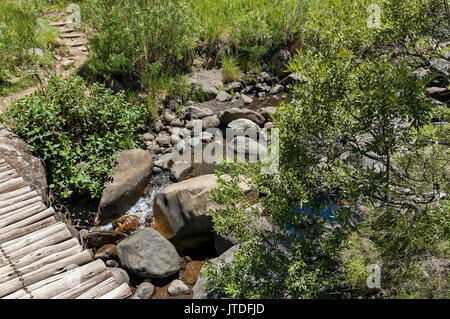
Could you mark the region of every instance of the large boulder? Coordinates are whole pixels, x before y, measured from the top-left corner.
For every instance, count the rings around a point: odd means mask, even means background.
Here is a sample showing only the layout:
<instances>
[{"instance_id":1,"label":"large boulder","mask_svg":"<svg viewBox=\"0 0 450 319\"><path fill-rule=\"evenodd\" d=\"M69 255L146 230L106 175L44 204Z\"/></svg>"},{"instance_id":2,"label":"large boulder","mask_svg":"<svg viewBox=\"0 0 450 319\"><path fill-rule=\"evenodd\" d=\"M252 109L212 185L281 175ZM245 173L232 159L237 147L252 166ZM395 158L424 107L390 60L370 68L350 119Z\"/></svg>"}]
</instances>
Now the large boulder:
<instances>
[{"instance_id":1,"label":"large boulder","mask_svg":"<svg viewBox=\"0 0 450 319\"><path fill-rule=\"evenodd\" d=\"M233 121L237 119L247 119L252 121L258 125L261 126L265 123L265 118L260 114L254 111L247 109L232 108L224 111L220 113L219 118L221 124L225 126L226 126Z\"/></svg>"},{"instance_id":2,"label":"large boulder","mask_svg":"<svg viewBox=\"0 0 450 319\"><path fill-rule=\"evenodd\" d=\"M180 269L180 258L175 248L171 243L155 230L151 228L145 228L130 236L121 241L118 245L118 254L121 264L126 267L138 276L148 278L166 278L173 274L177 273Z\"/></svg>"},{"instance_id":3,"label":"large boulder","mask_svg":"<svg viewBox=\"0 0 450 319\"><path fill-rule=\"evenodd\" d=\"M121 152L117 155L117 160L113 168L112 179L105 183L96 218L96 224L102 224L113 220L119 217L129 209L135 203L137 199L143 195L149 182L152 171L152 158L149 152L141 149L134 149Z\"/></svg>"},{"instance_id":4,"label":"large boulder","mask_svg":"<svg viewBox=\"0 0 450 319\"><path fill-rule=\"evenodd\" d=\"M204 269L202 268L199 275L198 279L192 290L193 292L193 299L218 299L224 297L217 291L207 289L208 284L208 280L206 278L203 273ZM222 269L228 264L232 262L235 254L238 250L239 245L235 245L218 257L209 261L218 268L218 273L222 275Z\"/></svg>"},{"instance_id":5,"label":"large boulder","mask_svg":"<svg viewBox=\"0 0 450 319\"><path fill-rule=\"evenodd\" d=\"M177 183L170 186L165 189L155 198L154 207L154 220L156 228L162 235L170 240L180 250L194 248L204 241L214 240L211 217L205 215L206 211L217 208L219 205L213 202L208 199L212 189L216 187L217 177L213 174L201 176Z\"/></svg>"},{"instance_id":6,"label":"large boulder","mask_svg":"<svg viewBox=\"0 0 450 319\"><path fill-rule=\"evenodd\" d=\"M204 94L208 96L216 96L219 92L219 88L223 87L223 81L222 72L216 68L211 70L206 70L198 71L191 73L188 77L187 82L196 89L200 91Z\"/></svg>"},{"instance_id":7,"label":"large boulder","mask_svg":"<svg viewBox=\"0 0 450 319\"><path fill-rule=\"evenodd\" d=\"M17 136L17 135L6 129L0 129L0 157L3 159L17 171L18 175L22 177L24 181L31 185L32 188L38 192L44 202L48 202L46 173L44 165L40 159L33 155L33 148Z\"/></svg>"}]
</instances>

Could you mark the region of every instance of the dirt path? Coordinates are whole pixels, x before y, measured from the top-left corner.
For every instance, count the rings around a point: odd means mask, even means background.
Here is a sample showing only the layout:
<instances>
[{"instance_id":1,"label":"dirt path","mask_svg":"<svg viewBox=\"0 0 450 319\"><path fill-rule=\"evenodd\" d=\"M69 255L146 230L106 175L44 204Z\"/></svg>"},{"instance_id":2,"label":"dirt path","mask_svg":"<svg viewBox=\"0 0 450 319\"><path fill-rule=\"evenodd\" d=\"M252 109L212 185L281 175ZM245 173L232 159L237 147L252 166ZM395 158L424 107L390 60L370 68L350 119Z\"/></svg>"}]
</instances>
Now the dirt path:
<instances>
[{"instance_id":1,"label":"dirt path","mask_svg":"<svg viewBox=\"0 0 450 319\"><path fill-rule=\"evenodd\" d=\"M41 77L44 83L46 80L46 74L54 73L66 77L73 73L86 62L89 51L88 51L86 34L78 30L68 27L66 21L61 21L59 22L53 22L49 24L57 28L60 32L57 42L59 45L58 50L54 50L53 56L54 62L51 72L41 72ZM0 114L4 113L11 104L14 101L25 96L31 95L40 89L40 84L35 85L22 90L0 98Z\"/></svg>"}]
</instances>

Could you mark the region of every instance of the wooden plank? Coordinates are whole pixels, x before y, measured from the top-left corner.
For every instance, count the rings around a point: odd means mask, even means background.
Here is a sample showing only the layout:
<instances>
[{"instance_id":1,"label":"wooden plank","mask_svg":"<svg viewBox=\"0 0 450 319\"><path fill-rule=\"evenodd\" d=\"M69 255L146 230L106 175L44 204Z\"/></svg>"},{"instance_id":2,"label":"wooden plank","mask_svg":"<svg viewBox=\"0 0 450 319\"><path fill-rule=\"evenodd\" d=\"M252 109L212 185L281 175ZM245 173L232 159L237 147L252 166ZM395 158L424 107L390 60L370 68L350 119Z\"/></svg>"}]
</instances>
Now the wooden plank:
<instances>
[{"instance_id":1,"label":"wooden plank","mask_svg":"<svg viewBox=\"0 0 450 319\"><path fill-rule=\"evenodd\" d=\"M77 297L76 299L95 299L100 297L113 290L119 286L120 285L116 282L114 278L110 278L102 282L96 286L95 286L88 291Z\"/></svg>"},{"instance_id":2,"label":"wooden plank","mask_svg":"<svg viewBox=\"0 0 450 319\"><path fill-rule=\"evenodd\" d=\"M45 286L62 278L68 274L74 273L75 269L70 269L72 270L67 270L42 280L30 285L27 285L27 291L32 293L35 290ZM29 298L29 295L23 288L13 293L2 298L3 299L25 299Z\"/></svg>"},{"instance_id":3,"label":"wooden plank","mask_svg":"<svg viewBox=\"0 0 450 319\"><path fill-rule=\"evenodd\" d=\"M31 191L14 197L8 199L0 200L0 208L3 208L17 203L22 201L27 200L34 197L39 196L37 192L35 191Z\"/></svg>"},{"instance_id":4,"label":"wooden plank","mask_svg":"<svg viewBox=\"0 0 450 319\"><path fill-rule=\"evenodd\" d=\"M0 201L8 200L9 199L17 197L15 196L20 196L32 191L30 187L29 186L25 186L25 187L19 189L8 193L2 194L0 194Z\"/></svg>"},{"instance_id":5,"label":"wooden plank","mask_svg":"<svg viewBox=\"0 0 450 319\"><path fill-rule=\"evenodd\" d=\"M7 226L15 223L25 219L31 217L37 213L41 212L46 209L45 205L39 202L40 203L35 203L24 208L22 208L16 211L11 212L2 216L1 215L0 224L0 229L4 228Z\"/></svg>"},{"instance_id":6,"label":"wooden plank","mask_svg":"<svg viewBox=\"0 0 450 319\"><path fill-rule=\"evenodd\" d=\"M83 282L79 285L52 297L51 299L74 299L85 293L94 287L105 281L110 280L114 280L113 274L109 271L103 271L103 272Z\"/></svg>"},{"instance_id":7,"label":"wooden plank","mask_svg":"<svg viewBox=\"0 0 450 319\"><path fill-rule=\"evenodd\" d=\"M21 268L31 264L45 257L65 250L76 247L77 248L81 247L76 239L71 239L61 243L41 248L32 252L31 253L16 259L12 260L16 268ZM9 263L5 267L9 267ZM0 270L4 268L2 267Z\"/></svg>"},{"instance_id":8,"label":"wooden plank","mask_svg":"<svg viewBox=\"0 0 450 319\"><path fill-rule=\"evenodd\" d=\"M0 233L5 233L11 230L20 228L34 223L50 216L54 215L54 212L53 208L49 208L32 216L26 219L24 219L16 223L12 224L0 229Z\"/></svg>"},{"instance_id":9,"label":"wooden plank","mask_svg":"<svg viewBox=\"0 0 450 319\"><path fill-rule=\"evenodd\" d=\"M102 260L98 260L93 262L92 262L78 268L72 273L64 276L60 279L38 289L33 291L32 295L34 299L46 299L51 298L66 291L71 290L77 290L85 282L99 274L106 272L106 266Z\"/></svg>"},{"instance_id":10,"label":"wooden plank","mask_svg":"<svg viewBox=\"0 0 450 319\"><path fill-rule=\"evenodd\" d=\"M131 295L131 291L128 285L129 284L124 283L123 284L111 291L98 298L99 299L123 299Z\"/></svg>"},{"instance_id":11,"label":"wooden plank","mask_svg":"<svg viewBox=\"0 0 450 319\"><path fill-rule=\"evenodd\" d=\"M0 182L2 182L6 180L11 178L12 176L16 176L17 178L17 172L13 169L9 169L9 170L1 172L0 173Z\"/></svg>"},{"instance_id":12,"label":"wooden plank","mask_svg":"<svg viewBox=\"0 0 450 319\"><path fill-rule=\"evenodd\" d=\"M4 283L0 284L0 297L6 296L14 292L23 288L23 285L27 286L57 274L63 272L65 267L74 264L80 265L88 262L92 259L92 255L90 251L84 251L77 254L51 264L46 265L41 268L34 271L30 273L23 275L22 278L15 278Z\"/></svg>"},{"instance_id":13,"label":"wooden plank","mask_svg":"<svg viewBox=\"0 0 450 319\"><path fill-rule=\"evenodd\" d=\"M56 223L56 219L52 216L37 222L33 224L3 233L0 234L0 244L11 240L17 238L21 237L25 235L41 229Z\"/></svg>"},{"instance_id":14,"label":"wooden plank","mask_svg":"<svg viewBox=\"0 0 450 319\"><path fill-rule=\"evenodd\" d=\"M33 243L21 249L15 251L8 254L9 258L13 261L18 259L38 249L48 246L54 245L67 240L71 238L71 235L67 228L59 232L40 240Z\"/></svg>"},{"instance_id":15,"label":"wooden plank","mask_svg":"<svg viewBox=\"0 0 450 319\"><path fill-rule=\"evenodd\" d=\"M1 189L0 190L0 194L3 194L11 192L26 186L28 186L29 185L25 182L20 182L22 183L16 183Z\"/></svg>"},{"instance_id":16,"label":"wooden plank","mask_svg":"<svg viewBox=\"0 0 450 319\"><path fill-rule=\"evenodd\" d=\"M67 226L61 222L56 223L45 228L26 235L12 240L4 243L0 244L0 246L6 254L16 251L25 247L42 239L44 239L61 231L67 230Z\"/></svg>"},{"instance_id":17,"label":"wooden plank","mask_svg":"<svg viewBox=\"0 0 450 319\"><path fill-rule=\"evenodd\" d=\"M11 264L9 267L4 267L0 273L0 283L2 283L15 278L19 277L19 272L22 276L28 273L32 272L43 267L44 266L64 259L74 255L82 251L82 246L78 247L73 247L63 251L52 254L38 260L31 264L24 266L20 268L14 264L14 268Z\"/></svg>"},{"instance_id":18,"label":"wooden plank","mask_svg":"<svg viewBox=\"0 0 450 319\"><path fill-rule=\"evenodd\" d=\"M38 196L36 196L31 198L25 199L16 203L11 204L6 207L0 208L0 216L17 210L24 207L38 202L42 203L42 199Z\"/></svg>"},{"instance_id":19,"label":"wooden plank","mask_svg":"<svg viewBox=\"0 0 450 319\"><path fill-rule=\"evenodd\" d=\"M10 186L12 185L19 184L25 181L23 179L22 177L16 177L18 178L13 178L9 180L2 182L0 182L0 190L5 189Z\"/></svg>"}]
</instances>

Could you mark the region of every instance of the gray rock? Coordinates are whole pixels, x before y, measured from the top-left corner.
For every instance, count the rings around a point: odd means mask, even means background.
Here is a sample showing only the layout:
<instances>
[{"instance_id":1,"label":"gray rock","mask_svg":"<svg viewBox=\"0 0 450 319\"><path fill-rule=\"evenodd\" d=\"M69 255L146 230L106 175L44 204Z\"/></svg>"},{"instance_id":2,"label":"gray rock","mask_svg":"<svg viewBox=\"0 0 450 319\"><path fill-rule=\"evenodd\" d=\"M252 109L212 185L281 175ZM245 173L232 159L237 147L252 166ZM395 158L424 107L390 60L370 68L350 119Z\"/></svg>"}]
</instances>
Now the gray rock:
<instances>
[{"instance_id":1,"label":"gray rock","mask_svg":"<svg viewBox=\"0 0 450 319\"><path fill-rule=\"evenodd\" d=\"M149 299L154 293L155 288L151 283L147 282L142 282L137 288L133 296L134 297L137 299Z\"/></svg>"},{"instance_id":2,"label":"gray rock","mask_svg":"<svg viewBox=\"0 0 450 319\"><path fill-rule=\"evenodd\" d=\"M241 119L241 118L250 120L257 124L259 126L263 125L265 121L265 118L260 114L254 111L247 109L243 109L233 108L224 111L220 113L219 118L221 124L226 126L231 122L237 119Z\"/></svg>"},{"instance_id":3,"label":"gray rock","mask_svg":"<svg viewBox=\"0 0 450 319\"><path fill-rule=\"evenodd\" d=\"M106 223L119 217L131 207L139 197L143 195L145 189L149 182L152 171L152 158L149 152L141 149L134 149L120 152L117 157L116 163L113 167L112 180L105 183L96 218L96 224Z\"/></svg>"},{"instance_id":4,"label":"gray rock","mask_svg":"<svg viewBox=\"0 0 450 319\"><path fill-rule=\"evenodd\" d=\"M260 127L255 123L250 120L246 119L236 119L228 124L228 128L230 128L233 130L235 135L244 135L245 131L247 131L257 133L260 131Z\"/></svg>"},{"instance_id":5,"label":"gray rock","mask_svg":"<svg viewBox=\"0 0 450 319\"><path fill-rule=\"evenodd\" d=\"M178 280L171 281L173 282L169 285L168 290L169 295L174 296L180 295L189 293L189 289L186 284L185 284L180 280L176 279Z\"/></svg>"},{"instance_id":6,"label":"gray rock","mask_svg":"<svg viewBox=\"0 0 450 319\"><path fill-rule=\"evenodd\" d=\"M208 282L204 274L204 267L202 267L197 281L192 290L193 292L193 299L218 299L224 297L217 291L211 290L207 290ZM222 275L222 269L228 264L232 263L235 254L238 250L238 244L229 249L224 253L218 257L209 261L218 268L218 273Z\"/></svg>"},{"instance_id":7,"label":"gray rock","mask_svg":"<svg viewBox=\"0 0 450 319\"><path fill-rule=\"evenodd\" d=\"M200 91L209 96L215 96L219 92L219 88L223 87L223 81L222 72L216 68L212 70L206 70L198 71L191 73L188 77L187 82L196 89Z\"/></svg>"},{"instance_id":8,"label":"gray rock","mask_svg":"<svg viewBox=\"0 0 450 319\"><path fill-rule=\"evenodd\" d=\"M175 127L183 127L185 124L183 120L179 118L178 118L174 119L174 120L170 122L170 126Z\"/></svg>"},{"instance_id":9,"label":"gray rock","mask_svg":"<svg viewBox=\"0 0 450 319\"><path fill-rule=\"evenodd\" d=\"M115 267L107 267L107 270L111 272L113 275L115 279L118 284L122 284L124 283L128 284L130 283L130 279L126 271L123 269Z\"/></svg>"},{"instance_id":10,"label":"gray rock","mask_svg":"<svg viewBox=\"0 0 450 319\"><path fill-rule=\"evenodd\" d=\"M285 83L289 85L295 84L298 83L306 83L307 81L306 79L301 76L297 73L294 73L296 72L290 74L282 81Z\"/></svg>"},{"instance_id":11,"label":"gray rock","mask_svg":"<svg viewBox=\"0 0 450 319\"><path fill-rule=\"evenodd\" d=\"M42 160L33 155L34 149L12 132L6 129L0 129L0 152L1 156L24 180L27 183L36 191L46 204L48 202L46 172Z\"/></svg>"},{"instance_id":12,"label":"gray rock","mask_svg":"<svg viewBox=\"0 0 450 319\"><path fill-rule=\"evenodd\" d=\"M282 85L276 84L270 89L270 90L269 94L274 95L282 92L284 88L283 87Z\"/></svg>"},{"instance_id":13,"label":"gray rock","mask_svg":"<svg viewBox=\"0 0 450 319\"><path fill-rule=\"evenodd\" d=\"M267 120L271 120L271 116L276 113L277 109L276 107L264 107L266 108L261 108L259 111L262 116Z\"/></svg>"},{"instance_id":14,"label":"gray rock","mask_svg":"<svg viewBox=\"0 0 450 319\"><path fill-rule=\"evenodd\" d=\"M144 142L147 141L153 141L155 138L154 134L150 133L146 133L142 135L142 139Z\"/></svg>"},{"instance_id":15,"label":"gray rock","mask_svg":"<svg viewBox=\"0 0 450 319\"><path fill-rule=\"evenodd\" d=\"M209 132L203 132L202 135L201 140L202 138L202 142L209 143L213 141L214 139L214 135Z\"/></svg>"},{"instance_id":16,"label":"gray rock","mask_svg":"<svg viewBox=\"0 0 450 319\"><path fill-rule=\"evenodd\" d=\"M245 103L243 104L251 104L253 102L253 98L252 98L249 96L244 94L240 94L242 95L240 96L242 101Z\"/></svg>"},{"instance_id":17,"label":"gray rock","mask_svg":"<svg viewBox=\"0 0 450 319\"><path fill-rule=\"evenodd\" d=\"M161 149L159 145L155 142L151 142L147 141L143 143L145 144L146 150L153 154L157 154L159 153Z\"/></svg>"},{"instance_id":18,"label":"gray rock","mask_svg":"<svg viewBox=\"0 0 450 319\"><path fill-rule=\"evenodd\" d=\"M233 150L239 155L243 156L248 155L255 156L259 159L266 151L266 147L253 139L246 136L237 136L231 140L231 142L226 146Z\"/></svg>"},{"instance_id":19,"label":"gray rock","mask_svg":"<svg viewBox=\"0 0 450 319\"><path fill-rule=\"evenodd\" d=\"M240 82L238 82L234 81L236 82L231 82L226 84L225 86L225 90L230 93L231 92L240 92L242 90L243 86Z\"/></svg>"},{"instance_id":20,"label":"gray rock","mask_svg":"<svg viewBox=\"0 0 450 319\"><path fill-rule=\"evenodd\" d=\"M265 72L261 72L258 76L259 79L264 82L267 82L271 80L271 77L269 73Z\"/></svg>"},{"instance_id":21,"label":"gray rock","mask_svg":"<svg viewBox=\"0 0 450 319\"><path fill-rule=\"evenodd\" d=\"M110 259L105 261L106 266L114 268L114 267L118 267L119 265L118 261Z\"/></svg>"},{"instance_id":22,"label":"gray rock","mask_svg":"<svg viewBox=\"0 0 450 319\"><path fill-rule=\"evenodd\" d=\"M193 106L189 106L187 110L188 113L192 119L202 119L208 116L214 115L213 114L213 112L211 110L203 108L201 108Z\"/></svg>"},{"instance_id":23,"label":"gray rock","mask_svg":"<svg viewBox=\"0 0 450 319\"><path fill-rule=\"evenodd\" d=\"M149 278L166 278L180 270L180 258L174 246L159 233L155 230L151 228L145 228L130 236L121 241L118 245L118 254L121 264L125 266L138 276Z\"/></svg>"},{"instance_id":24,"label":"gray rock","mask_svg":"<svg viewBox=\"0 0 450 319\"><path fill-rule=\"evenodd\" d=\"M203 130L206 130L210 128L215 128L219 126L220 124L220 122L217 116L215 115L211 116L209 116L204 118L202 121L202 126Z\"/></svg>"},{"instance_id":25,"label":"gray rock","mask_svg":"<svg viewBox=\"0 0 450 319\"><path fill-rule=\"evenodd\" d=\"M162 120L164 124L169 125L170 125L171 122L176 119L176 115L171 110L167 109L165 109L162 116Z\"/></svg>"},{"instance_id":26,"label":"gray rock","mask_svg":"<svg viewBox=\"0 0 450 319\"><path fill-rule=\"evenodd\" d=\"M264 83L260 83L256 84L256 89L261 92L268 92L272 89L266 84Z\"/></svg>"},{"instance_id":27,"label":"gray rock","mask_svg":"<svg viewBox=\"0 0 450 319\"><path fill-rule=\"evenodd\" d=\"M443 99L450 97L450 92L447 88L435 87L431 87L426 89L426 94L431 97L435 99Z\"/></svg>"},{"instance_id":28,"label":"gray rock","mask_svg":"<svg viewBox=\"0 0 450 319\"><path fill-rule=\"evenodd\" d=\"M256 92L256 86L254 85L249 85L247 86L241 90L241 93L244 94L249 94L254 92L255 90Z\"/></svg>"},{"instance_id":29,"label":"gray rock","mask_svg":"<svg viewBox=\"0 0 450 319\"><path fill-rule=\"evenodd\" d=\"M156 138L155 140L158 145L162 147L166 147L170 145L171 141L170 136L164 133L160 133Z\"/></svg>"},{"instance_id":30,"label":"gray rock","mask_svg":"<svg viewBox=\"0 0 450 319\"><path fill-rule=\"evenodd\" d=\"M168 169L170 164L172 161L172 154L170 153L165 153L167 154L162 154L158 156L154 163L155 166L164 169Z\"/></svg>"},{"instance_id":31,"label":"gray rock","mask_svg":"<svg viewBox=\"0 0 450 319\"><path fill-rule=\"evenodd\" d=\"M124 238L125 236L123 233L110 231L92 231L85 234L83 234L83 242L88 244L93 247L98 248L99 248L107 244L115 244L120 240Z\"/></svg>"},{"instance_id":32,"label":"gray rock","mask_svg":"<svg viewBox=\"0 0 450 319\"><path fill-rule=\"evenodd\" d=\"M216 101L221 102L226 102L231 100L232 98L232 96L225 91L220 91L216 96Z\"/></svg>"},{"instance_id":33,"label":"gray rock","mask_svg":"<svg viewBox=\"0 0 450 319\"><path fill-rule=\"evenodd\" d=\"M219 207L218 204L209 200L210 191L216 186L217 177L213 174L208 175L204 175L174 184L166 188L156 196L154 204L154 220L157 230L165 237L171 240L178 249L182 250L186 248L194 248L200 243L213 239L212 224L210 217L205 215L206 211Z\"/></svg>"},{"instance_id":34,"label":"gray rock","mask_svg":"<svg viewBox=\"0 0 450 319\"><path fill-rule=\"evenodd\" d=\"M193 168L192 164L190 162L182 161L176 161L171 168L171 180L175 182L178 182L184 179L188 174L192 172Z\"/></svg>"}]
</instances>

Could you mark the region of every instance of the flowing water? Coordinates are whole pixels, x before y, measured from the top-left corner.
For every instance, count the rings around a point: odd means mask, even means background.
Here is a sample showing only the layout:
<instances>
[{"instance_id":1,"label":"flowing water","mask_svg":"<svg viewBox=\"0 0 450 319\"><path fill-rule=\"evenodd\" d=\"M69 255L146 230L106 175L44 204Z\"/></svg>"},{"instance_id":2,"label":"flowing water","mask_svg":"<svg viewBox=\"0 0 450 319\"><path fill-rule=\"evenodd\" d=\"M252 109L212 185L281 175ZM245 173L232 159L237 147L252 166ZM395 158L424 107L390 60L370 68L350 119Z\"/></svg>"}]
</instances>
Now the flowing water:
<instances>
[{"instance_id":1,"label":"flowing water","mask_svg":"<svg viewBox=\"0 0 450 319\"><path fill-rule=\"evenodd\" d=\"M153 216L153 206L154 200L159 193L164 189L174 183L170 181L170 172L164 171L160 173L151 177L151 180L147 188L148 189L144 196L140 197L130 209L121 216L135 215L139 217L140 223L140 229L144 228L149 218ZM111 223L95 228L99 229L107 231L114 229Z\"/></svg>"}]
</instances>

